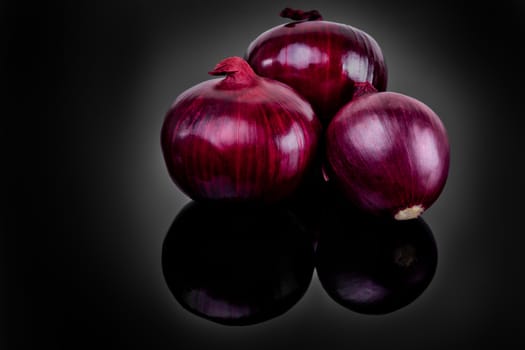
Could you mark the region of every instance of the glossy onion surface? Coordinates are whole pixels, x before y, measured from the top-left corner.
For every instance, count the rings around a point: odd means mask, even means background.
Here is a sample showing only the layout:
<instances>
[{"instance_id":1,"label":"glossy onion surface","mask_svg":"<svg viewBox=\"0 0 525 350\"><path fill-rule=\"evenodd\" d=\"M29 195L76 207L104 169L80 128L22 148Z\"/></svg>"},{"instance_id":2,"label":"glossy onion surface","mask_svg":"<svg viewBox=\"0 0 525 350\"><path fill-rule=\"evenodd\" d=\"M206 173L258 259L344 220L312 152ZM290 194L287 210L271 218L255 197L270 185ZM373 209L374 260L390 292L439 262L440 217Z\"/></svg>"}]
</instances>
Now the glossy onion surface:
<instances>
[{"instance_id":1,"label":"glossy onion surface","mask_svg":"<svg viewBox=\"0 0 525 350\"><path fill-rule=\"evenodd\" d=\"M366 94L349 103L340 110L329 125L326 136L326 146L327 174L359 208L371 213L392 216L399 220L410 219L418 216L438 198L446 182L449 166L449 145L445 129L439 117L428 107L416 99L401 94L389 92Z\"/></svg>"},{"instance_id":2,"label":"glossy onion surface","mask_svg":"<svg viewBox=\"0 0 525 350\"><path fill-rule=\"evenodd\" d=\"M316 266L317 274L324 289L337 303L353 311L365 314L386 314L404 307L416 300L428 287L434 277L437 266L437 248L432 232L426 223L420 218L413 220L403 221L358 215L348 215L348 210L337 214L332 213L330 224L325 227L319 240L316 253Z\"/></svg>"},{"instance_id":3,"label":"glossy onion surface","mask_svg":"<svg viewBox=\"0 0 525 350\"><path fill-rule=\"evenodd\" d=\"M314 271L314 253L311 239L286 210L275 207L255 207L250 205L191 202L176 217L165 239L163 246L162 262L165 279L169 288L178 302L189 312L214 322L230 325L246 325L258 323L279 316L288 310L300 300L309 286Z\"/></svg>"},{"instance_id":4,"label":"glossy onion surface","mask_svg":"<svg viewBox=\"0 0 525 350\"><path fill-rule=\"evenodd\" d=\"M261 34L249 45L245 57L257 74L284 82L295 89L310 102L321 120L326 124L344 104L351 100L356 88L362 87L363 83L370 84L378 91L385 91L387 83L387 70L381 50L376 41L369 34L348 25L322 20L316 11L305 12L285 9L280 16L302 20L275 27Z\"/></svg>"},{"instance_id":5,"label":"glossy onion surface","mask_svg":"<svg viewBox=\"0 0 525 350\"><path fill-rule=\"evenodd\" d=\"M315 156L321 126L309 103L289 87L276 81L256 76L243 58L233 57L220 62L210 74L227 76L222 78L205 81L182 93L176 100L167 114L162 129L161 140L164 156L170 175L179 188L192 198L198 200L205 199L239 201L274 201L286 197L296 189Z\"/></svg>"}]
</instances>

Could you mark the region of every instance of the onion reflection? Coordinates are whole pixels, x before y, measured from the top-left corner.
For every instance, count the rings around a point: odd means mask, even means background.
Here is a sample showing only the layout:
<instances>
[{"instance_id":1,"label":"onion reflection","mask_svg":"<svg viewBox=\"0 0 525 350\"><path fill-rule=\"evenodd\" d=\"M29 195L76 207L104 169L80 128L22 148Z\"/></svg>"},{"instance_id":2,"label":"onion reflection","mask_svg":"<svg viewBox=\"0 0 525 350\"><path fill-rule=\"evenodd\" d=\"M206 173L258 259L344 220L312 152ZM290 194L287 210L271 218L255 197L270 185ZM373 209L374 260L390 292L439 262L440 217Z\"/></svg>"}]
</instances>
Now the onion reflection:
<instances>
[{"instance_id":1,"label":"onion reflection","mask_svg":"<svg viewBox=\"0 0 525 350\"><path fill-rule=\"evenodd\" d=\"M176 217L164 241L162 259L163 271L167 284L177 301L186 309L192 313L218 323L232 325L245 325L258 323L281 315L298 302L307 290L312 277L314 266L314 255L311 239L301 228L290 214L281 208L258 207L227 204L208 204L193 202L183 208Z\"/></svg>"},{"instance_id":2,"label":"onion reflection","mask_svg":"<svg viewBox=\"0 0 525 350\"><path fill-rule=\"evenodd\" d=\"M399 221L365 217L362 215L344 215L336 211L330 215L329 223L319 238L316 254L316 270L322 285L326 291L336 302L349 309L363 314L386 314L407 306L420 296L429 285L435 273L437 265L437 248L432 232L423 219Z\"/></svg>"}]
</instances>

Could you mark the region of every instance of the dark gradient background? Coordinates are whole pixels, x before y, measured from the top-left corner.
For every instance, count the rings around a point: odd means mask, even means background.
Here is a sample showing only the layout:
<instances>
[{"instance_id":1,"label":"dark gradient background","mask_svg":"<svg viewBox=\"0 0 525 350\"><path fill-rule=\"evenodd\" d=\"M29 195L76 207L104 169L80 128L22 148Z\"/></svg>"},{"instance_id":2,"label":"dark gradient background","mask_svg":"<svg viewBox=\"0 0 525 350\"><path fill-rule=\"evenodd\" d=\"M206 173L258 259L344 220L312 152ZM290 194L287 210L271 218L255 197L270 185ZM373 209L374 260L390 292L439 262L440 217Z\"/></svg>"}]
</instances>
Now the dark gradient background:
<instances>
[{"instance_id":1,"label":"dark gradient background","mask_svg":"<svg viewBox=\"0 0 525 350\"><path fill-rule=\"evenodd\" d=\"M450 1L214 1L122 1L108 0L31 3L12 1L2 2L3 77L2 88L6 88L2 131L6 164L2 171L4 187L3 249L9 257L9 283L2 306L10 306L1 340L11 343L6 349L38 348L91 349L279 349L302 348L350 349L471 349L486 345L498 348L525 345L524 260L523 197L523 99L525 27L525 6L519 1L476 2ZM285 315L264 323L246 327L225 327L188 314L172 297L162 277L160 253L163 239L177 212L189 201L170 181L160 151L160 130L165 112L178 94L208 77L207 73L221 58L242 54L258 33L285 22L277 14L285 6L319 10L327 20L350 24L371 34L381 46L389 68L389 90L411 95L429 105L442 119L448 131L451 145L450 177L441 198L423 215L435 234L440 258L435 278L423 295L407 307L386 316L363 316L340 307L325 294L315 276L304 298Z\"/></svg>"}]
</instances>

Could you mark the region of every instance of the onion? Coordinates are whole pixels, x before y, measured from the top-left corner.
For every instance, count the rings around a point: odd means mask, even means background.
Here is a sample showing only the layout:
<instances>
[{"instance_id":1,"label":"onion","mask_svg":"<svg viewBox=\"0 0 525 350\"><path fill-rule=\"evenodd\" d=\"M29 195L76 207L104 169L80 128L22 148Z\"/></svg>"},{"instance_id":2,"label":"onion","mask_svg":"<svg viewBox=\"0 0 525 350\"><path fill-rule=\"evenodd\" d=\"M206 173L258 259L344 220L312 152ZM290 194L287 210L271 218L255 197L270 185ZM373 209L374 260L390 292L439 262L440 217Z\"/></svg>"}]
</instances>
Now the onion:
<instances>
[{"instance_id":1,"label":"onion","mask_svg":"<svg viewBox=\"0 0 525 350\"><path fill-rule=\"evenodd\" d=\"M328 178L334 181L337 187L360 208L370 213L394 216L397 220L411 219L418 216L438 198L446 182L449 166L449 145L445 128L437 115L427 106L418 100L398 93L388 92L366 94L349 103L340 110L327 128L326 139L326 167Z\"/></svg>"},{"instance_id":2,"label":"onion","mask_svg":"<svg viewBox=\"0 0 525 350\"><path fill-rule=\"evenodd\" d=\"M182 93L175 101L167 114L162 128L161 139L162 149L168 170L173 180L186 195L196 200L265 201L275 201L286 197L296 189L315 155L321 128L320 123L308 102L289 87L276 81L256 76L250 66L241 57L230 57L220 62L210 74L227 76L223 79L214 79L203 82Z\"/></svg>"},{"instance_id":3,"label":"onion","mask_svg":"<svg viewBox=\"0 0 525 350\"><path fill-rule=\"evenodd\" d=\"M418 298L427 288L435 275L438 257L436 243L429 227L421 218L405 221L350 214L352 210L342 207L338 212L333 212L319 239L316 252L316 272L323 288L337 303L353 311L365 314L386 314L406 306Z\"/></svg>"},{"instance_id":4,"label":"onion","mask_svg":"<svg viewBox=\"0 0 525 350\"><path fill-rule=\"evenodd\" d=\"M311 239L288 211L277 206L267 207L226 203L206 202L191 202L177 215L164 240L162 259L163 271L167 285L177 301L189 312L217 323L232 325L244 325L258 323L279 316L288 310L300 300L310 284L314 269L314 253Z\"/></svg>"},{"instance_id":5,"label":"onion","mask_svg":"<svg viewBox=\"0 0 525 350\"><path fill-rule=\"evenodd\" d=\"M294 88L311 103L319 118L326 124L343 105L352 99L354 94L360 95L364 91L385 91L387 83L387 70L380 47L372 37L363 31L347 25L323 20L317 11L306 11L287 9L281 11L281 16L297 21L275 27L261 34L249 45L245 57L257 74L281 81Z\"/></svg>"}]
</instances>

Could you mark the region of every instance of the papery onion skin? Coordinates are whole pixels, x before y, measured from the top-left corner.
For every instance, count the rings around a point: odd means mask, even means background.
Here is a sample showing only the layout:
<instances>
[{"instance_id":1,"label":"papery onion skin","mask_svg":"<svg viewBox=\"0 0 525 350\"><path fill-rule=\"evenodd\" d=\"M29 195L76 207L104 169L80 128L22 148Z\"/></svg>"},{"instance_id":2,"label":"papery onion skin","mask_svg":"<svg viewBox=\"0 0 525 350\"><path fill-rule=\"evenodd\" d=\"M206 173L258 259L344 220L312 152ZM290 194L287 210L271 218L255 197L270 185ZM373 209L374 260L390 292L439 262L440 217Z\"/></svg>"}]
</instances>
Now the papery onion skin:
<instances>
[{"instance_id":1,"label":"papery onion skin","mask_svg":"<svg viewBox=\"0 0 525 350\"><path fill-rule=\"evenodd\" d=\"M402 220L415 218L434 203L444 188L449 171L450 153L448 138L444 125L438 116L427 106L414 98L394 92L383 92L364 95L349 103L340 110L329 125L326 135L326 168L329 179L335 183L351 201L364 211L379 215L386 215Z\"/></svg>"},{"instance_id":2,"label":"papery onion skin","mask_svg":"<svg viewBox=\"0 0 525 350\"><path fill-rule=\"evenodd\" d=\"M405 307L413 302L427 289L435 275L438 263L438 250L432 231L422 218L405 221L398 221L388 218L378 218L353 211L342 205L338 210L333 210L325 218L325 225L319 239L316 252L316 272L325 291L339 304L353 311L365 314L387 314Z\"/></svg>"},{"instance_id":3,"label":"papery onion skin","mask_svg":"<svg viewBox=\"0 0 525 350\"><path fill-rule=\"evenodd\" d=\"M378 91L386 91L387 81L387 68L381 49L375 40L365 32L348 25L322 20L321 16L312 16L310 13L319 14L315 11L305 12L297 10L284 9L281 16L295 19L304 18L304 21L294 22L272 28L258 36L248 47L245 57L257 74L281 81L294 88L311 103L319 118L326 124L344 104L351 100L356 90L367 89L370 84Z\"/></svg>"},{"instance_id":4,"label":"papery onion skin","mask_svg":"<svg viewBox=\"0 0 525 350\"><path fill-rule=\"evenodd\" d=\"M279 82L256 76L243 58L231 57L219 63L211 74L227 76L223 79L214 79L203 82L184 92L176 100L167 114L162 128L161 139L162 149L169 173L180 189L193 199L198 200L249 201L274 202L287 197L297 188L314 158L321 129L320 123L308 102L289 87Z\"/></svg>"},{"instance_id":5,"label":"papery onion skin","mask_svg":"<svg viewBox=\"0 0 525 350\"><path fill-rule=\"evenodd\" d=\"M311 239L286 209L278 206L253 206L242 203L190 202L177 215L163 243L162 260L163 273L168 287L179 304L193 314L214 322L227 325L249 325L263 322L283 314L295 305L304 295L311 281L314 269L314 252Z\"/></svg>"}]
</instances>

